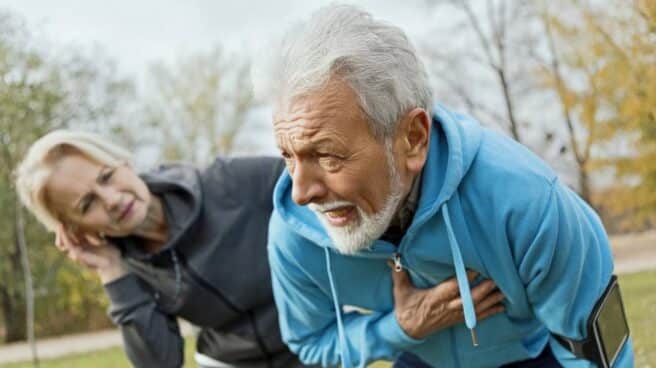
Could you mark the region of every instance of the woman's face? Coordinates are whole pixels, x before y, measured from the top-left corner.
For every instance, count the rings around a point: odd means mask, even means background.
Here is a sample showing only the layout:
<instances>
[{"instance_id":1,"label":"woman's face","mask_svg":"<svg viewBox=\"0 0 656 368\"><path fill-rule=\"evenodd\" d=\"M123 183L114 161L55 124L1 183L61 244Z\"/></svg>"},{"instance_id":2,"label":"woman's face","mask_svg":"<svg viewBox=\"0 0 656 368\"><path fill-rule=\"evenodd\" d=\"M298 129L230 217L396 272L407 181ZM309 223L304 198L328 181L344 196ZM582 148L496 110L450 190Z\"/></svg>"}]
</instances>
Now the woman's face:
<instances>
[{"instance_id":1,"label":"woman's face","mask_svg":"<svg viewBox=\"0 0 656 368\"><path fill-rule=\"evenodd\" d=\"M53 164L53 171L45 186L47 203L52 211L59 215L65 224L74 225L84 232L101 233L112 236L126 236L131 234L145 221L151 199L150 192L145 184L127 164L116 167L105 166L89 159L79 153L72 153L63 156Z\"/></svg>"}]
</instances>

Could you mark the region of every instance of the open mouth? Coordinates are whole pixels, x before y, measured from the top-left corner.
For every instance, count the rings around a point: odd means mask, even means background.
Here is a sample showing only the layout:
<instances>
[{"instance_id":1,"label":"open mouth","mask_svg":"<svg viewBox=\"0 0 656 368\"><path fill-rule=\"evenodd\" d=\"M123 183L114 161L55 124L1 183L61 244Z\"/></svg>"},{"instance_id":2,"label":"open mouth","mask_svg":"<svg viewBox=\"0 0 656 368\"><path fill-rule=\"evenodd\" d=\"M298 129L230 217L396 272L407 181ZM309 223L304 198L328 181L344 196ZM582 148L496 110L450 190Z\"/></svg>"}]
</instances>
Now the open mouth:
<instances>
[{"instance_id":1,"label":"open mouth","mask_svg":"<svg viewBox=\"0 0 656 368\"><path fill-rule=\"evenodd\" d=\"M355 218L356 214L356 206L346 206L324 211L323 213L326 218L331 225L338 227L345 225Z\"/></svg>"}]
</instances>

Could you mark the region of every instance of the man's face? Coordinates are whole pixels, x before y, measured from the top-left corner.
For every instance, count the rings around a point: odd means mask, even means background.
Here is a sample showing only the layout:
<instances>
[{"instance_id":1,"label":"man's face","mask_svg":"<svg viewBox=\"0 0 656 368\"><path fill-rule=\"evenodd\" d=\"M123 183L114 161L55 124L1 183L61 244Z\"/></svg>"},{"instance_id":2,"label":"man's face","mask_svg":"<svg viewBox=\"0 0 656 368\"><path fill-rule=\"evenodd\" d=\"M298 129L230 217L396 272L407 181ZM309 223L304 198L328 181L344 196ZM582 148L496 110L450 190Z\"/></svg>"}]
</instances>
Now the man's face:
<instances>
[{"instance_id":1,"label":"man's face","mask_svg":"<svg viewBox=\"0 0 656 368\"><path fill-rule=\"evenodd\" d=\"M285 111L276 111L274 115L274 128L277 144L282 153L293 181L292 198L298 205L308 205L317 215L340 251L344 253L354 253L367 247L385 231L406 192L404 181L396 165L391 140L389 146L374 137L363 112L359 108L356 95L346 83L334 79L321 92L298 99Z\"/></svg>"}]
</instances>

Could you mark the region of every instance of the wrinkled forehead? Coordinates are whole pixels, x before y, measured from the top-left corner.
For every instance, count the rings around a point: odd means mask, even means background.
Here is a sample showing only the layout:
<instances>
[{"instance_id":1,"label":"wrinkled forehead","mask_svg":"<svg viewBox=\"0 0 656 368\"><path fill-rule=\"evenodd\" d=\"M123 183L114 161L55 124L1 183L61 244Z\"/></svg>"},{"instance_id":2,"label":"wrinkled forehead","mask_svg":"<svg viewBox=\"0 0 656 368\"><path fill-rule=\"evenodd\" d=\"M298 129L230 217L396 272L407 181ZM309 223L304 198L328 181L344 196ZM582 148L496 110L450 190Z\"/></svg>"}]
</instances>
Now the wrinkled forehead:
<instances>
[{"instance_id":1,"label":"wrinkled forehead","mask_svg":"<svg viewBox=\"0 0 656 368\"><path fill-rule=\"evenodd\" d=\"M274 131L278 145L296 145L304 143L334 139L345 141L355 140L363 138L370 133L366 116L361 110L354 93L345 83L327 87L318 92L300 97L287 106L279 106L274 112L273 119Z\"/></svg>"}]
</instances>

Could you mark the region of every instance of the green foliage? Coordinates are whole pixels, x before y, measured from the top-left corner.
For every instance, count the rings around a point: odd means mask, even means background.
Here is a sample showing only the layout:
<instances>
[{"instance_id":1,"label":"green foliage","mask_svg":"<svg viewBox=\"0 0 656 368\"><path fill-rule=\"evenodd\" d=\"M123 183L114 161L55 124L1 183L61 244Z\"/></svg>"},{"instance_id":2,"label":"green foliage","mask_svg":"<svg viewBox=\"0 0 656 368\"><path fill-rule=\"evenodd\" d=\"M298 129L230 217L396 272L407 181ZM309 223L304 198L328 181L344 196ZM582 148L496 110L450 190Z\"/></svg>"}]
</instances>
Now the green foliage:
<instances>
[{"instance_id":1,"label":"green foliage","mask_svg":"<svg viewBox=\"0 0 656 368\"><path fill-rule=\"evenodd\" d=\"M118 77L113 63L96 49L91 52L81 49L55 48L34 39L15 15L0 12L0 330L6 330L4 340L12 341L25 339L25 289L18 245L17 204L13 173L28 148L37 138L54 129L67 128L90 130L111 137L136 151L144 147L155 147L159 151L149 158L185 160L200 164L206 163L218 154L227 154L233 152L237 137L255 103L250 91L248 62L227 56L217 47L209 53L192 55L175 65L158 64L152 68L147 98L139 99L131 81ZM26 216L25 232L36 293L36 329L39 336L81 331L108 326L110 322L106 315L107 301L94 273L83 270L70 262L52 246L53 239L33 217ZM138 165L144 157L136 157Z\"/></svg>"},{"instance_id":2,"label":"green foliage","mask_svg":"<svg viewBox=\"0 0 656 368\"><path fill-rule=\"evenodd\" d=\"M40 366L44 368L86 368L90 367L99 368L125 368L131 366L121 347L107 349L85 354L74 355L42 362ZM192 338L187 338L185 342L185 368L196 368L197 366L193 358L195 350L195 340ZM32 368L31 363L14 363L0 366L3 368Z\"/></svg>"},{"instance_id":3,"label":"green foliage","mask_svg":"<svg viewBox=\"0 0 656 368\"><path fill-rule=\"evenodd\" d=\"M72 127L106 131L114 126L113 117L117 116L121 101L131 93L131 84L115 77L112 64L97 55L91 57L69 51L62 57L55 57L46 51L33 46L34 41L18 20L10 14L0 12L0 122L0 257L0 310L2 318L0 323L6 330L5 341L19 340L25 338L24 283L19 255L17 215L19 208L14 183L13 172L31 144L40 136L54 129ZM25 233L35 282L38 321L37 330L46 333L60 332L74 326L73 321L82 329L88 328L88 320L104 308L99 287L89 282L90 276L65 263L61 254L52 246L53 238L30 216L25 225ZM90 324L107 325L107 319L104 315L99 321Z\"/></svg>"}]
</instances>

